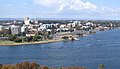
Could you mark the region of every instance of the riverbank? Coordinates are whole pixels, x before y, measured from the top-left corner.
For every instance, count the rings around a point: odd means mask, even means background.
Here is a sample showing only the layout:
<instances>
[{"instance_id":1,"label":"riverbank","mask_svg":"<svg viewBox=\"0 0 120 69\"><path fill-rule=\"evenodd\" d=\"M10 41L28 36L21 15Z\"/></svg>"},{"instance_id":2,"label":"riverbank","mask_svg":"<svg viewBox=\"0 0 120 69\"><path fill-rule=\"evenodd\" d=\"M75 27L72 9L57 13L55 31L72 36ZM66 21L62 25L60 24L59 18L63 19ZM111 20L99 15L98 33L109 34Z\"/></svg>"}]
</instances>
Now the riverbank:
<instances>
[{"instance_id":1,"label":"riverbank","mask_svg":"<svg viewBox=\"0 0 120 69\"><path fill-rule=\"evenodd\" d=\"M16 43L12 41L11 41L3 40L5 41L0 40L0 46L14 46L23 45L27 45L38 44L42 44L55 42L63 41L63 39L58 39L54 40L48 40L40 41L32 42L28 42Z\"/></svg>"},{"instance_id":2,"label":"riverbank","mask_svg":"<svg viewBox=\"0 0 120 69\"><path fill-rule=\"evenodd\" d=\"M79 37L80 35L76 35L81 33L81 31L75 31L71 33L71 32L62 32L57 34L57 35L60 35L60 36L58 36L56 39L53 39L53 40L36 41L36 42L21 42L21 43L16 43L12 41L9 41L9 40L0 40L0 46L18 46L19 45L45 44L45 43L60 42L60 41L64 41L64 39L61 39L62 37L64 37L64 36L72 37L75 38L75 40L80 40L75 37ZM86 36L91 34L95 34L97 31L95 30L86 31L86 32L84 31L84 33L82 33L83 35L80 36ZM83 32L83 31L82 31ZM71 39L70 40L71 40Z\"/></svg>"},{"instance_id":3,"label":"riverbank","mask_svg":"<svg viewBox=\"0 0 120 69\"><path fill-rule=\"evenodd\" d=\"M36 41L36 42L21 42L21 43L17 43L13 41L9 41L9 40L0 40L0 46L19 46L19 45L45 44L45 43L60 42L60 41L64 41L64 39L62 39L62 37L67 36L70 37L71 39L68 39L71 40L73 37L75 40L80 40L76 38L78 37L78 35L77 36L75 32L72 33L71 32L59 33L59 34L63 34L61 36L58 36L58 37L52 40L43 40L43 41ZM84 34L83 34L83 37L84 35L89 35L90 34L89 31ZM78 33L78 31L77 32ZM73 34L73 33L75 33ZM80 32L80 31L79 32ZM72 38L71 37L72 37Z\"/></svg>"}]
</instances>

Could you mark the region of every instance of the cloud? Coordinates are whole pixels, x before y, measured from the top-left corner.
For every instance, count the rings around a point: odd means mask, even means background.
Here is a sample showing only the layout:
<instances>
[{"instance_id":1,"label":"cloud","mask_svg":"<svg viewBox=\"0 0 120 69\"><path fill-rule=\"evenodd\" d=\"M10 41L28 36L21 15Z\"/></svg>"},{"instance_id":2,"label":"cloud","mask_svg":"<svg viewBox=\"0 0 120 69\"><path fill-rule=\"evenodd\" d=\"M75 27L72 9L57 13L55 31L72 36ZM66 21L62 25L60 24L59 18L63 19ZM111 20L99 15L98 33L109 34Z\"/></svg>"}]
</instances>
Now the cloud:
<instances>
[{"instance_id":1,"label":"cloud","mask_svg":"<svg viewBox=\"0 0 120 69\"><path fill-rule=\"evenodd\" d=\"M72 0L71 2L73 3L69 4L71 9L77 9L75 10L83 9L87 9L91 10L92 9L96 9L97 7L97 6L89 2L83 2L80 0Z\"/></svg>"},{"instance_id":2,"label":"cloud","mask_svg":"<svg viewBox=\"0 0 120 69\"><path fill-rule=\"evenodd\" d=\"M57 2L57 0L33 0L33 3L39 5L46 7L51 7L55 6L55 5Z\"/></svg>"},{"instance_id":3,"label":"cloud","mask_svg":"<svg viewBox=\"0 0 120 69\"><path fill-rule=\"evenodd\" d=\"M77 9L96 9L97 8L97 6L89 2L83 2L81 0L33 0L33 3L41 6L44 6L44 7L54 7L55 8L56 7L56 9L60 10L60 11L63 10L66 6L68 6L67 8L69 8L69 9L77 10ZM56 6L57 6L57 7Z\"/></svg>"},{"instance_id":4,"label":"cloud","mask_svg":"<svg viewBox=\"0 0 120 69\"><path fill-rule=\"evenodd\" d=\"M68 0L70 1L66 0L64 1L62 0L59 1L60 6L58 10L59 11L61 11L65 9L76 10L94 10L98 7L97 6L89 2L83 2L80 0Z\"/></svg>"},{"instance_id":5,"label":"cloud","mask_svg":"<svg viewBox=\"0 0 120 69\"><path fill-rule=\"evenodd\" d=\"M64 16L70 16L85 17L102 17L100 18L105 17L109 17L107 18L112 17L114 17L112 18L120 16L120 11L119 7L118 9L112 9L108 7L100 7L90 2L84 2L81 0L33 0L33 3L36 5L40 5L38 6L48 8L41 11L46 11L48 10L47 9L52 9L53 10L47 12L51 12L48 14L60 16L66 17Z\"/></svg>"}]
</instances>

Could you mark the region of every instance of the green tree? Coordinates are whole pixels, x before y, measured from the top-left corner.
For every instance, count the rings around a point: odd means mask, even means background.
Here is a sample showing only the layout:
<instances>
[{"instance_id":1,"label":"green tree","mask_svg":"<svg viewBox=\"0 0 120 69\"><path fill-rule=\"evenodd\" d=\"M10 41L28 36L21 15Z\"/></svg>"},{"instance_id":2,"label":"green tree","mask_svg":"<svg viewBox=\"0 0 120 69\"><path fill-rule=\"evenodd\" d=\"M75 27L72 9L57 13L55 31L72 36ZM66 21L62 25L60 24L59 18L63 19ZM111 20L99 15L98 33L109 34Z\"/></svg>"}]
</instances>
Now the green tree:
<instances>
[{"instance_id":1,"label":"green tree","mask_svg":"<svg viewBox=\"0 0 120 69\"><path fill-rule=\"evenodd\" d=\"M9 35L8 39L11 41L13 41L18 37L15 35Z\"/></svg>"},{"instance_id":2,"label":"green tree","mask_svg":"<svg viewBox=\"0 0 120 69\"><path fill-rule=\"evenodd\" d=\"M34 35L36 36L33 36L32 41L38 41L39 38L38 35Z\"/></svg>"},{"instance_id":3,"label":"green tree","mask_svg":"<svg viewBox=\"0 0 120 69\"><path fill-rule=\"evenodd\" d=\"M22 39L21 38L17 38L13 41L17 43L23 42L22 41Z\"/></svg>"},{"instance_id":4,"label":"green tree","mask_svg":"<svg viewBox=\"0 0 120 69\"><path fill-rule=\"evenodd\" d=\"M27 42L31 42L33 37L31 36L29 37L25 37L23 40Z\"/></svg>"}]
</instances>

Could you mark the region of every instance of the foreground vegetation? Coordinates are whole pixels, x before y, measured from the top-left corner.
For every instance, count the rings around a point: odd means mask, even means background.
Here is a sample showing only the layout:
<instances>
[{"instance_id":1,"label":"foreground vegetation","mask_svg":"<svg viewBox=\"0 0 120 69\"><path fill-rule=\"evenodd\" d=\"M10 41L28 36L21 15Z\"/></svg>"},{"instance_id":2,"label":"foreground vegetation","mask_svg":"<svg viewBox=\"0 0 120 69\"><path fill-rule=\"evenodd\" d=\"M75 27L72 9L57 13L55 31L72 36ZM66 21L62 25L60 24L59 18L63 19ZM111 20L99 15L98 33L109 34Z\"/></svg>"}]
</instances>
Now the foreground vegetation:
<instances>
[{"instance_id":1,"label":"foreground vegetation","mask_svg":"<svg viewBox=\"0 0 120 69\"><path fill-rule=\"evenodd\" d=\"M42 66L40 65L35 62L30 62L32 63L28 62L20 62L22 63L13 64L15 65L11 64L6 65L4 64L0 64L0 69L56 69L52 67ZM67 68L63 67L57 69L91 69L89 68L88 68L80 66L81 67L65 67ZM104 65L102 64L100 64L99 69L104 69Z\"/></svg>"}]
</instances>

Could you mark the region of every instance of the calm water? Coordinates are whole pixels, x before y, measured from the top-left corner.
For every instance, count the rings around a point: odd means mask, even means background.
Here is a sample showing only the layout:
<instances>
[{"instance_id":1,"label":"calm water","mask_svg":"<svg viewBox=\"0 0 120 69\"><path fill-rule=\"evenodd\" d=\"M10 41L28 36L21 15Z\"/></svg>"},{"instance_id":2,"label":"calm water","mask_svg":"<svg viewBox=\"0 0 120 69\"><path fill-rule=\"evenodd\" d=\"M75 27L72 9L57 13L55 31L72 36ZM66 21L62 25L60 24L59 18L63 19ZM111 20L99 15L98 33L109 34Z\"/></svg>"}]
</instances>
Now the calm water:
<instances>
[{"instance_id":1,"label":"calm water","mask_svg":"<svg viewBox=\"0 0 120 69\"><path fill-rule=\"evenodd\" d=\"M112 69L119 69L120 67L120 29L116 29L118 30L113 30L98 32L96 34L88 35L90 36L80 37L80 40L76 41L61 42L53 43L33 45L14 46L0 46L0 63L9 64L14 64L18 62L27 61L35 61L42 65L50 66L50 67L73 66L82 66L89 67L91 69L98 69L99 64L103 63L107 69L109 68Z\"/></svg>"}]
</instances>

